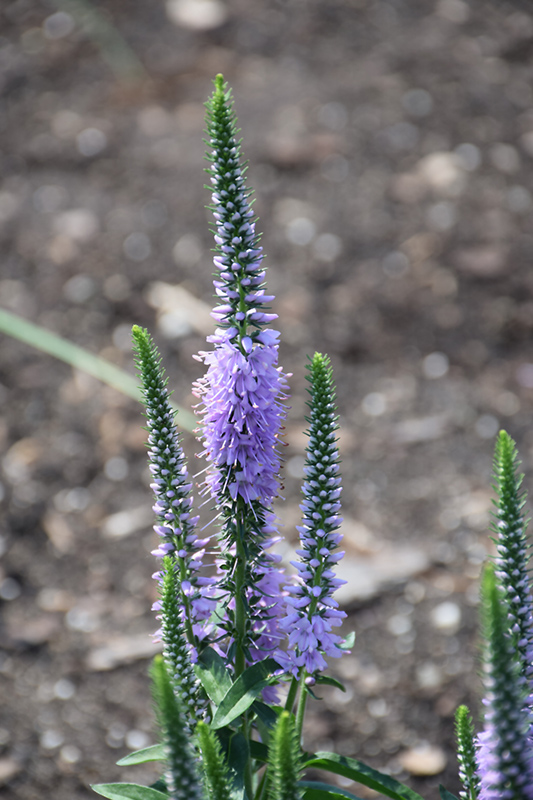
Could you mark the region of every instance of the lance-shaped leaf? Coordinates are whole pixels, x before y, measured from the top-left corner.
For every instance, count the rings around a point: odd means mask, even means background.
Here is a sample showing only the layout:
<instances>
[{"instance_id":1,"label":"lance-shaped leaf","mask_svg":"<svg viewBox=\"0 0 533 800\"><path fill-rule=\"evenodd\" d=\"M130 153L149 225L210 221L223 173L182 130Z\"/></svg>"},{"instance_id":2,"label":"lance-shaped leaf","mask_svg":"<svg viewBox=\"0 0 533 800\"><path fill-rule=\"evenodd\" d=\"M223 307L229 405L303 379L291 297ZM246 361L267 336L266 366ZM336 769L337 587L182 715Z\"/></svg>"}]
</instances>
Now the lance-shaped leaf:
<instances>
[{"instance_id":1,"label":"lance-shaped leaf","mask_svg":"<svg viewBox=\"0 0 533 800\"><path fill-rule=\"evenodd\" d=\"M303 790L303 796L304 800L361 800L361 798L346 790L320 782L314 781L300 781L299 785Z\"/></svg>"},{"instance_id":2,"label":"lance-shaped leaf","mask_svg":"<svg viewBox=\"0 0 533 800\"><path fill-rule=\"evenodd\" d=\"M92 790L109 800L168 800L168 795L153 788L131 783L110 783L108 784L97 784L91 785Z\"/></svg>"},{"instance_id":3,"label":"lance-shaped leaf","mask_svg":"<svg viewBox=\"0 0 533 800\"><path fill-rule=\"evenodd\" d=\"M304 764L305 768L313 767L337 774L366 786L394 800L424 800L419 794L390 776L380 772L355 759L327 752L318 752L307 759Z\"/></svg>"},{"instance_id":4,"label":"lance-shaped leaf","mask_svg":"<svg viewBox=\"0 0 533 800\"><path fill-rule=\"evenodd\" d=\"M166 754L164 745L160 744L156 744L148 747L137 750L122 758L117 763L118 766L128 766L155 761L159 761L166 760Z\"/></svg>"},{"instance_id":5,"label":"lance-shaped leaf","mask_svg":"<svg viewBox=\"0 0 533 800\"><path fill-rule=\"evenodd\" d=\"M200 681L210 700L218 706L232 687L232 681L224 660L217 652L208 646L200 655L198 662L194 668L197 677Z\"/></svg>"},{"instance_id":6,"label":"lance-shaped leaf","mask_svg":"<svg viewBox=\"0 0 533 800\"><path fill-rule=\"evenodd\" d=\"M229 724L248 709L262 690L272 682L272 675L280 669L278 663L273 659L266 659L265 661L259 662L246 669L233 684L222 700L212 721L211 728L215 730L223 727Z\"/></svg>"}]
</instances>

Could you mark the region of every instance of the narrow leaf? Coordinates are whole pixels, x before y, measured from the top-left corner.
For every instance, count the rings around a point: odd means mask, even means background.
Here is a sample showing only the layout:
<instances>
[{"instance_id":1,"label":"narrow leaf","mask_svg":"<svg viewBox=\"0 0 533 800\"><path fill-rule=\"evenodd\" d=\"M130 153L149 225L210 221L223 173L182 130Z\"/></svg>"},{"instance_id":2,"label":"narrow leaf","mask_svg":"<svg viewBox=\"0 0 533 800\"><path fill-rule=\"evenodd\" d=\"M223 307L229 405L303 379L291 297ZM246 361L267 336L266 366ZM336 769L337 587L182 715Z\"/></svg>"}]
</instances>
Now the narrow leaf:
<instances>
[{"instance_id":1,"label":"narrow leaf","mask_svg":"<svg viewBox=\"0 0 533 800\"><path fill-rule=\"evenodd\" d=\"M133 752L119 760L117 763L118 766L129 766L154 761L161 761L166 759L164 748L163 744L157 744Z\"/></svg>"},{"instance_id":2,"label":"narrow leaf","mask_svg":"<svg viewBox=\"0 0 533 800\"><path fill-rule=\"evenodd\" d=\"M439 791L441 799L442 800L458 800L458 799L454 794L449 791L441 784L439 784Z\"/></svg>"},{"instance_id":3,"label":"narrow leaf","mask_svg":"<svg viewBox=\"0 0 533 800\"><path fill-rule=\"evenodd\" d=\"M277 723L278 715L274 709L274 708L260 701L255 701L253 704L252 709L257 715L259 719L267 728L271 728ZM283 709L279 709L280 713Z\"/></svg>"},{"instance_id":4,"label":"narrow leaf","mask_svg":"<svg viewBox=\"0 0 533 800\"><path fill-rule=\"evenodd\" d=\"M348 800L361 800L361 798L346 790L320 782L312 781L300 781L298 785L304 789L304 800L334 800L348 798Z\"/></svg>"},{"instance_id":5,"label":"narrow leaf","mask_svg":"<svg viewBox=\"0 0 533 800\"><path fill-rule=\"evenodd\" d=\"M210 700L218 706L232 687L232 681L223 658L208 646L200 655L198 662L194 668L196 675L202 684Z\"/></svg>"},{"instance_id":6,"label":"narrow leaf","mask_svg":"<svg viewBox=\"0 0 533 800\"><path fill-rule=\"evenodd\" d=\"M250 750L250 754L252 758L256 760L261 762L266 763L268 756L268 748L266 744L252 740L249 742Z\"/></svg>"},{"instance_id":7,"label":"narrow leaf","mask_svg":"<svg viewBox=\"0 0 533 800\"><path fill-rule=\"evenodd\" d=\"M210 727L215 730L221 728L230 723L249 708L263 688L270 684L272 674L280 669L279 664L273 659L268 659L253 665L245 670L234 683L221 701Z\"/></svg>"},{"instance_id":8,"label":"narrow leaf","mask_svg":"<svg viewBox=\"0 0 533 800\"><path fill-rule=\"evenodd\" d=\"M338 680L330 676L324 675L318 675L316 678L316 684L329 685L333 686L339 689L343 692L346 692L344 685Z\"/></svg>"},{"instance_id":9,"label":"narrow leaf","mask_svg":"<svg viewBox=\"0 0 533 800\"><path fill-rule=\"evenodd\" d=\"M111 783L109 784L96 784L90 786L94 791L109 800L168 800L168 795L152 788L132 783Z\"/></svg>"},{"instance_id":10,"label":"narrow leaf","mask_svg":"<svg viewBox=\"0 0 533 800\"><path fill-rule=\"evenodd\" d=\"M132 375L106 360L78 346L58 335L40 326L30 322L4 309L0 309L0 331L8 335L56 358L94 377L135 400L141 401L141 394L137 379ZM191 413L174 404L172 406L180 413L177 422L184 430L191 432L197 427L197 421Z\"/></svg>"},{"instance_id":11,"label":"narrow leaf","mask_svg":"<svg viewBox=\"0 0 533 800\"><path fill-rule=\"evenodd\" d=\"M355 759L341 756L334 753L320 752L311 756L304 764L305 768L312 767L325 770L342 776L375 790L394 800L424 800L421 796L405 785L399 782L390 776L380 772Z\"/></svg>"}]
</instances>

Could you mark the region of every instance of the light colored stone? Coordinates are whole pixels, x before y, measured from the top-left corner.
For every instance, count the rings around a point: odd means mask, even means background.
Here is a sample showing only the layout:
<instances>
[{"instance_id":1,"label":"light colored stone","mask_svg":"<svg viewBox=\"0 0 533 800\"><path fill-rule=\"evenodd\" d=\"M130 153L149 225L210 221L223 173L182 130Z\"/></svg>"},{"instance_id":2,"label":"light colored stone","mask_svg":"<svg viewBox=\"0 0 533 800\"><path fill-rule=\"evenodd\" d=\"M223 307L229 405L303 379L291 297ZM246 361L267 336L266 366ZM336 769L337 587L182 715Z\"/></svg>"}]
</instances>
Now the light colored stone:
<instances>
[{"instance_id":1,"label":"light colored stone","mask_svg":"<svg viewBox=\"0 0 533 800\"><path fill-rule=\"evenodd\" d=\"M457 632L461 622L461 609L456 603L449 601L445 601L434 608L431 613L431 619L435 628L447 635L452 635Z\"/></svg>"},{"instance_id":2,"label":"light colored stone","mask_svg":"<svg viewBox=\"0 0 533 800\"><path fill-rule=\"evenodd\" d=\"M101 531L104 537L110 539L120 539L128 536L135 532L145 528L151 524L153 520L153 511L145 504L134 509L115 513L107 517L103 522L101 527Z\"/></svg>"},{"instance_id":3,"label":"light colored stone","mask_svg":"<svg viewBox=\"0 0 533 800\"><path fill-rule=\"evenodd\" d=\"M95 214L88 209L82 208L66 211L56 216L54 220L54 228L57 234L62 234L75 241L85 242L91 240L97 232L99 228L99 223Z\"/></svg>"},{"instance_id":4,"label":"light colored stone","mask_svg":"<svg viewBox=\"0 0 533 800\"><path fill-rule=\"evenodd\" d=\"M425 743L405 751L399 756L399 760L402 767L412 775L421 776L432 776L441 773L445 768L447 763L447 759L443 750L439 747Z\"/></svg>"},{"instance_id":5,"label":"light colored stone","mask_svg":"<svg viewBox=\"0 0 533 800\"><path fill-rule=\"evenodd\" d=\"M438 414L425 417L404 420L396 424L393 429L393 437L396 442L406 444L435 440L443 437L448 427L449 422L449 418L448 414Z\"/></svg>"},{"instance_id":6,"label":"light colored stone","mask_svg":"<svg viewBox=\"0 0 533 800\"><path fill-rule=\"evenodd\" d=\"M22 765L14 759L9 757L0 758L0 785L5 785L13 778L22 771Z\"/></svg>"},{"instance_id":7,"label":"light colored stone","mask_svg":"<svg viewBox=\"0 0 533 800\"><path fill-rule=\"evenodd\" d=\"M161 651L161 644L153 642L149 634L145 633L128 636L114 636L106 643L91 649L86 658L86 665L89 670L96 671L108 671L122 665L153 657L157 653Z\"/></svg>"},{"instance_id":8,"label":"light colored stone","mask_svg":"<svg viewBox=\"0 0 533 800\"><path fill-rule=\"evenodd\" d=\"M404 583L429 568L429 560L426 554L419 548L407 545L394 545L386 543L376 553L366 556L362 555L354 556L348 552L337 566L336 571L337 576L348 582L336 590L335 597L342 606L347 606L355 602L369 599L378 595L388 587Z\"/></svg>"},{"instance_id":9,"label":"light colored stone","mask_svg":"<svg viewBox=\"0 0 533 800\"><path fill-rule=\"evenodd\" d=\"M228 11L225 5L219 0L167 0L166 5L166 9L167 15L172 22L178 26L192 30L209 30L214 29L222 25L228 19Z\"/></svg>"},{"instance_id":10,"label":"light colored stone","mask_svg":"<svg viewBox=\"0 0 533 800\"><path fill-rule=\"evenodd\" d=\"M177 338L189 335L193 331L204 336L213 333L215 324L210 312L210 308L207 304L195 297L182 285L172 285L158 281L149 285L146 297L148 303L158 311L158 326L163 335L168 339Z\"/></svg>"},{"instance_id":11,"label":"light colored stone","mask_svg":"<svg viewBox=\"0 0 533 800\"><path fill-rule=\"evenodd\" d=\"M456 258L457 264L460 270L476 277L487 278L497 277L506 271L507 257L507 252L503 247L488 245L462 249L458 252Z\"/></svg>"},{"instance_id":12,"label":"light colored stone","mask_svg":"<svg viewBox=\"0 0 533 800\"><path fill-rule=\"evenodd\" d=\"M429 187L437 194L449 197L458 197L466 187L467 179L462 160L458 155L452 152L441 151L428 154L418 162L417 169L418 173Z\"/></svg>"}]
</instances>

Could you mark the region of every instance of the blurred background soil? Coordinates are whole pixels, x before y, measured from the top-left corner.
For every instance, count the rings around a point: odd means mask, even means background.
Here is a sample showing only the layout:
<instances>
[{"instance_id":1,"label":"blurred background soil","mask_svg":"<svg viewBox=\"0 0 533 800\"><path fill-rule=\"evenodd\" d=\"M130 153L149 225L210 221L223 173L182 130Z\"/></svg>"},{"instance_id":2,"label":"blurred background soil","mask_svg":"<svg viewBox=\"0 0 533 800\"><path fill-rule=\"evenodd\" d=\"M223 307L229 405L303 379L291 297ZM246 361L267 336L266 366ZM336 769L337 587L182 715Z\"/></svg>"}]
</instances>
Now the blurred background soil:
<instances>
[{"instance_id":1,"label":"blurred background soil","mask_svg":"<svg viewBox=\"0 0 533 800\"><path fill-rule=\"evenodd\" d=\"M219 71L233 87L269 267L268 280L282 332L281 364L294 375L287 433L284 534L294 546L305 439L305 362L315 349L329 353L335 368L342 433L347 586L342 598L358 637L352 654L331 665L348 692L325 688L309 712L306 747L338 750L386 770L435 800L439 781L458 792L453 742L453 712L465 700L479 720L477 579L490 545L491 463L495 433L504 426L519 443L527 485L531 478L533 381L532 325L533 15L529 4L483 0L168 0L3 0L0 4L0 304L133 372L129 333L133 322L150 328L162 352L177 403L191 408L191 384L202 371L194 359L211 328L212 272L203 155L203 104ZM147 671L153 648L153 536L141 412L136 403L84 374L2 334L0 356L1 525L0 782L5 800L87 800L90 782L155 779L155 767L117 768L116 759L155 740ZM194 459L195 439L186 433L185 446Z\"/></svg>"}]
</instances>

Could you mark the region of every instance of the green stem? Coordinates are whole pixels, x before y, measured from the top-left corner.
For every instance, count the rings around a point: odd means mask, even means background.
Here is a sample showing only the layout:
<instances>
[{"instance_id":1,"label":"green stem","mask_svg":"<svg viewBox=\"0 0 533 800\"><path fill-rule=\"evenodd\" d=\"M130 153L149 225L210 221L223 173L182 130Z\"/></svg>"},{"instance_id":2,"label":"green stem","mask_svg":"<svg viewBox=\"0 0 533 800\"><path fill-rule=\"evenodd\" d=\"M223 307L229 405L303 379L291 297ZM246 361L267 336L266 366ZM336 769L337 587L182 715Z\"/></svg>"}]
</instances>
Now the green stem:
<instances>
[{"instance_id":1,"label":"green stem","mask_svg":"<svg viewBox=\"0 0 533 800\"><path fill-rule=\"evenodd\" d=\"M246 607L245 600L246 556L246 551L244 539L245 532L243 520L244 518L243 499L239 498L237 506L237 540L236 545L237 563L235 573L235 643L236 647L235 656L235 677L237 678L241 675L245 668L245 661L244 644L246 636Z\"/></svg>"},{"instance_id":2,"label":"green stem","mask_svg":"<svg viewBox=\"0 0 533 800\"><path fill-rule=\"evenodd\" d=\"M293 676L291 683L289 691L287 697L285 705L285 709L292 713L298 689L298 680Z\"/></svg>"},{"instance_id":3,"label":"green stem","mask_svg":"<svg viewBox=\"0 0 533 800\"><path fill-rule=\"evenodd\" d=\"M307 676L307 671L303 668L299 683L300 691L296 717L296 733L301 747L302 745L302 738L303 724L308 693L305 684L305 680Z\"/></svg>"},{"instance_id":4,"label":"green stem","mask_svg":"<svg viewBox=\"0 0 533 800\"><path fill-rule=\"evenodd\" d=\"M265 789L267 779L267 775L268 767L266 767L260 780L258 784L257 790L254 797L254 800L261 800Z\"/></svg>"}]
</instances>

